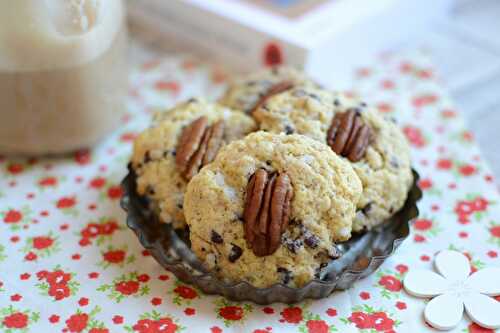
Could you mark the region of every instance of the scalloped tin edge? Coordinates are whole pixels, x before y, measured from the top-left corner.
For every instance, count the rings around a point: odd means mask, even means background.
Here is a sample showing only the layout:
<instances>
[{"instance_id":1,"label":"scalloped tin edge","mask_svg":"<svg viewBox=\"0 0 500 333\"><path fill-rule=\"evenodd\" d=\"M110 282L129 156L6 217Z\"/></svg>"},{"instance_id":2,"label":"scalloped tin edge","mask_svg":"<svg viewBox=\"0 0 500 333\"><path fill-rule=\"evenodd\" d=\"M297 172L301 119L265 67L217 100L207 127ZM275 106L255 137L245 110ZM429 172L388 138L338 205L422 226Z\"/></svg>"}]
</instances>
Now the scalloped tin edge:
<instances>
[{"instance_id":1,"label":"scalloped tin edge","mask_svg":"<svg viewBox=\"0 0 500 333\"><path fill-rule=\"evenodd\" d=\"M335 275L326 274L327 280L313 279L301 288L295 288L279 283L266 288L257 288L245 281L233 283L227 283L219 279L212 273L204 271L200 266L194 269L195 256L169 225L158 222L153 214L147 213L147 209L136 192L135 174L131 169L129 173L123 180L122 185L124 194L121 200L121 206L127 213L127 226L134 231L142 246L147 249L159 264L171 272L182 281L194 285L207 294L214 294L221 295L233 301L250 301L263 305L279 302L284 303L293 303L308 299L317 299L326 297L336 290L344 290L350 288L358 279L366 277L375 271L387 258L391 256L409 235L409 224L420 215L417 204L423 194L417 185L419 174L413 169L414 182L403 209L395 215L403 213L404 222L397 224L403 230L401 235L393 240L383 255L373 255L365 259L364 267L356 269L351 266L341 271L340 275ZM378 233L382 234L383 230Z\"/></svg>"}]
</instances>

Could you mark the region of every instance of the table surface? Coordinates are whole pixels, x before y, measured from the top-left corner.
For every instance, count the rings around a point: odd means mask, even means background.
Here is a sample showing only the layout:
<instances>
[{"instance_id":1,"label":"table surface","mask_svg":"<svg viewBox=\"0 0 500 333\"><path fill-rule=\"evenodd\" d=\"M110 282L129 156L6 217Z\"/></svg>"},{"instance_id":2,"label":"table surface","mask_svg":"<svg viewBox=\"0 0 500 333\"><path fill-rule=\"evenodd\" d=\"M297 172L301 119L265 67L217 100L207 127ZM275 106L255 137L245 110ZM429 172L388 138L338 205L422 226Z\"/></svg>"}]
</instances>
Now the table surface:
<instances>
[{"instance_id":1,"label":"table surface","mask_svg":"<svg viewBox=\"0 0 500 333\"><path fill-rule=\"evenodd\" d=\"M458 60L455 69L441 65L438 76L430 57L438 64L450 64L449 57L431 47L432 52L417 52L409 48L373 62L353 76L353 89L378 107L383 112L397 119L411 143L414 166L420 174L424 198L419 204L420 218L412 223L411 235L394 256L390 257L378 272L360 281L350 290L336 293L327 299L288 306L279 304L263 307L252 304L230 302L221 297L207 296L177 280L172 274L161 269L125 226L125 216L118 204L121 191L118 185L125 173L133 138L148 124L152 112L193 95L217 96L224 87L224 73L189 58L173 57L141 62L152 55L135 48L134 59L141 66L132 73L128 110L121 128L95 149L64 158L38 159L0 159L0 328L0 332L77 332L94 333L117 332L225 332L275 333L280 332L325 332L326 328L343 332L435 332L421 320L425 301L408 296L402 288L401 282L408 270L419 268L432 269L432 260L437 251L450 248L466 253L473 270L500 265L500 200L492 172L464 124L461 114L472 115L470 125L480 127L476 136L481 141L481 135L497 115L486 106L497 105L493 95L496 60L488 52L492 70L459 76L456 69L464 69ZM459 326L453 332L480 332L465 315ZM488 140L499 135L492 129L482 149L495 155L495 147ZM456 25L445 23L441 29L456 29ZM480 85L486 72L493 78ZM445 86L458 98L456 105ZM443 45L437 32L435 45ZM391 85L380 85L389 79Z\"/></svg>"}]
</instances>

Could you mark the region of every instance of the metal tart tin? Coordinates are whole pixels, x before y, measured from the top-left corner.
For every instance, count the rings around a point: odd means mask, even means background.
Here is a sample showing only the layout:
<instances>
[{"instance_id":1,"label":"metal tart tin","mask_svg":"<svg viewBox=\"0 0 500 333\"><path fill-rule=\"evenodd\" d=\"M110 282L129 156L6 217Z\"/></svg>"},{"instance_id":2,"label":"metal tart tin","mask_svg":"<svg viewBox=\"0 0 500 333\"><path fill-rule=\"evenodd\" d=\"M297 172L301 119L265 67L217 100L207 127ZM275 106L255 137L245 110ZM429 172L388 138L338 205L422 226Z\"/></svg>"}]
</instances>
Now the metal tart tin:
<instances>
[{"instance_id":1,"label":"metal tart tin","mask_svg":"<svg viewBox=\"0 0 500 333\"><path fill-rule=\"evenodd\" d=\"M338 247L342 254L340 258L334 260L321 271L318 279L312 280L301 288L290 287L283 284L276 284L266 288L257 288L245 281L234 283L223 281L214 274L206 270L190 248L189 235L189 230L174 230L169 224L161 223L150 207L147 200L136 193L136 176L131 169L129 173L123 180L122 185L124 194L121 200L121 206L127 213L127 226L134 231L142 245L147 249L160 265L175 274L178 279L195 286L207 294L215 294L224 296L232 301L250 301L264 305L276 302L287 303L293 303L308 299L318 299L326 297L336 290L344 290L350 288L358 279L363 278L374 272L400 245L409 236L409 223L419 215L417 204L423 194L417 185L419 175L413 170L414 182L409 192L404 207L391 218L379 226L369 231L355 235L349 240L343 243L339 243Z\"/></svg>"}]
</instances>

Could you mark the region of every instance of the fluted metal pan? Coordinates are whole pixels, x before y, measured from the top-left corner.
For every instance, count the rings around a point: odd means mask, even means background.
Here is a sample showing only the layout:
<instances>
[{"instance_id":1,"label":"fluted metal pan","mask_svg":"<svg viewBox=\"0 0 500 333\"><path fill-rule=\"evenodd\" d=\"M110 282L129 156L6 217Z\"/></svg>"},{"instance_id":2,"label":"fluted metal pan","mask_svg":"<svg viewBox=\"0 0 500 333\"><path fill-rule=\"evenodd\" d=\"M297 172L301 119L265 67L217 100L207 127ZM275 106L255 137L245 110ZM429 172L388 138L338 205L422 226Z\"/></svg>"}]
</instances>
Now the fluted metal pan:
<instances>
[{"instance_id":1,"label":"fluted metal pan","mask_svg":"<svg viewBox=\"0 0 500 333\"><path fill-rule=\"evenodd\" d=\"M260 304L270 304L275 302L294 303L306 299L317 299L326 297L336 290L343 290L352 286L357 280L365 277L372 273L396 250L409 234L409 223L419 215L417 203L423 195L417 184L419 176L414 170L414 182L403 208L390 219L378 227L366 232L355 235L349 240L337 245L342 254L339 259L335 259L320 272L319 278L311 281L302 287L298 288L290 287L283 284L276 284L267 288L258 288L246 282L230 283L221 280L214 274L206 270L190 249L189 236L189 230L180 231L174 230L169 224L161 223L151 209L146 199L138 195L136 191L136 177L132 170L122 181L124 193L120 204L127 213L127 226L134 231L142 245L147 249L160 265L170 271L184 282L194 285L207 294L217 294L236 301L250 301Z\"/></svg>"}]
</instances>

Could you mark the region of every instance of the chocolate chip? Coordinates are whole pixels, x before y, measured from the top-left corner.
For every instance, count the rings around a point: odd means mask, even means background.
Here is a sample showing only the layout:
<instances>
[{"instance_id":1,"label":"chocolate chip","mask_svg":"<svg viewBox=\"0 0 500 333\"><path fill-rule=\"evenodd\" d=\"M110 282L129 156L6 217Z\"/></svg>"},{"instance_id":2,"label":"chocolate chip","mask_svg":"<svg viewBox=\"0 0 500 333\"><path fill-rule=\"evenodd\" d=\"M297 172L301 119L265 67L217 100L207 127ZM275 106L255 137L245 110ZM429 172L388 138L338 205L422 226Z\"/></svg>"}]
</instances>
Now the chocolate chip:
<instances>
[{"instance_id":1,"label":"chocolate chip","mask_svg":"<svg viewBox=\"0 0 500 333\"><path fill-rule=\"evenodd\" d=\"M293 134L295 131L293 127L289 125L286 125L285 128L285 133L288 135Z\"/></svg>"},{"instance_id":2,"label":"chocolate chip","mask_svg":"<svg viewBox=\"0 0 500 333\"><path fill-rule=\"evenodd\" d=\"M195 98L190 98L189 101L188 99L186 103L191 103L199 101Z\"/></svg>"},{"instance_id":3,"label":"chocolate chip","mask_svg":"<svg viewBox=\"0 0 500 333\"><path fill-rule=\"evenodd\" d=\"M176 205L178 209L183 209L183 204L181 203L179 203Z\"/></svg>"},{"instance_id":4,"label":"chocolate chip","mask_svg":"<svg viewBox=\"0 0 500 333\"><path fill-rule=\"evenodd\" d=\"M277 270L278 273L283 284L287 284L291 281L292 277L292 272L287 269L282 267L278 267Z\"/></svg>"},{"instance_id":5,"label":"chocolate chip","mask_svg":"<svg viewBox=\"0 0 500 333\"><path fill-rule=\"evenodd\" d=\"M393 156L390 160L390 162L391 166L395 168L399 168L400 164L399 166L399 160L395 157Z\"/></svg>"},{"instance_id":6,"label":"chocolate chip","mask_svg":"<svg viewBox=\"0 0 500 333\"><path fill-rule=\"evenodd\" d=\"M147 191L149 195L155 195L156 192L155 191L152 185L148 185L147 187Z\"/></svg>"},{"instance_id":7,"label":"chocolate chip","mask_svg":"<svg viewBox=\"0 0 500 333\"><path fill-rule=\"evenodd\" d=\"M333 105L339 107L341 104L339 100L337 99L335 99L333 104L335 104Z\"/></svg>"},{"instance_id":8,"label":"chocolate chip","mask_svg":"<svg viewBox=\"0 0 500 333\"><path fill-rule=\"evenodd\" d=\"M362 208L361 210L365 215L369 214L370 210L372 209L373 203L371 202L369 203Z\"/></svg>"},{"instance_id":9,"label":"chocolate chip","mask_svg":"<svg viewBox=\"0 0 500 333\"><path fill-rule=\"evenodd\" d=\"M327 263L321 263L320 266L315 269L315 272L314 277L317 279L321 278L320 277L321 271L329 264Z\"/></svg>"},{"instance_id":10,"label":"chocolate chip","mask_svg":"<svg viewBox=\"0 0 500 333\"><path fill-rule=\"evenodd\" d=\"M299 249L303 246L303 241L300 239L291 239L283 237L282 242L286 246L288 250L294 254L296 254Z\"/></svg>"},{"instance_id":11,"label":"chocolate chip","mask_svg":"<svg viewBox=\"0 0 500 333\"><path fill-rule=\"evenodd\" d=\"M272 162L271 160L267 160L266 163L268 166L271 166Z\"/></svg>"},{"instance_id":12,"label":"chocolate chip","mask_svg":"<svg viewBox=\"0 0 500 333\"><path fill-rule=\"evenodd\" d=\"M145 164L151 161L152 160L150 155L150 151L147 151L145 154L143 161L144 165Z\"/></svg>"},{"instance_id":13,"label":"chocolate chip","mask_svg":"<svg viewBox=\"0 0 500 333\"><path fill-rule=\"evenodd\" d=\"M175 149L171 151L172 156L176 156L176 150Z\"/></svg>"},{"instance_id":14,"label":"chocolate chip","mask_svg":"<svg viewBox=\"0 0 500 333\"><path fill-rule=\"evenodd\" d=\"M312 97L310 98L314 99L318 101L321 101L321 98L317 95L312 93L308 95L310 96L308 97Z\"/></svg>"},{"instance_id":15,"label":"chocolate chip","mask_svg":"<svg viewBox=\"0 0 500 333\"><path fill-rule=\"evenodd\" d=\"M238 246L234 244L232 244L232 248L229 255L228 260L232 263L233 263L240 258L243 252L243 250Z\"/></svg>"},{"instance_id":16,"label":"chocolate chip","mask_svg":"<svg viewBox=\"0 0 500 333\"><path fill-rule=\"evenodd\" d=\"M301 98L302 97L306 96L306 94L305 90L301 89L297 89L293 91L292 95L295 97Z\"/></svg>"},{"instance_id":17,"label":"chocolate chip","mask_svg":"<svg viewBox=\"0 0 500 333\"><path fill-rule=\"evenodd\" d=\"M212 242L217 244L221 244L223 243L223 239L221 235L215 231L213 229L211 232L211 240Z\"/></svg>"},{"instance_id":18,"label":"chocolate chip","mask_svg":"<svg viewBox=\"0 0 500 333\"><path fill-rule=\"evenodd\" d=\"M308 247L313 248L313 249L317 247L319 242L319 238L316 235L308 233L310 234L308 235L304 238L304 242Z\"/></svg>"}]
</instances>

